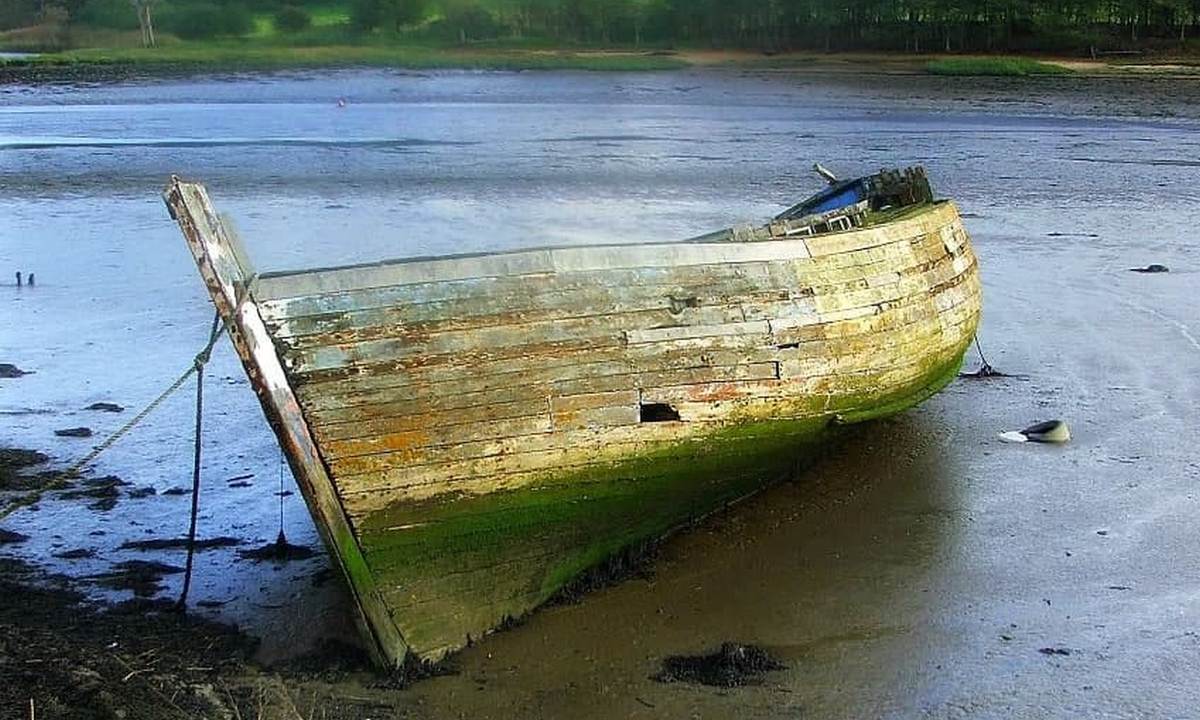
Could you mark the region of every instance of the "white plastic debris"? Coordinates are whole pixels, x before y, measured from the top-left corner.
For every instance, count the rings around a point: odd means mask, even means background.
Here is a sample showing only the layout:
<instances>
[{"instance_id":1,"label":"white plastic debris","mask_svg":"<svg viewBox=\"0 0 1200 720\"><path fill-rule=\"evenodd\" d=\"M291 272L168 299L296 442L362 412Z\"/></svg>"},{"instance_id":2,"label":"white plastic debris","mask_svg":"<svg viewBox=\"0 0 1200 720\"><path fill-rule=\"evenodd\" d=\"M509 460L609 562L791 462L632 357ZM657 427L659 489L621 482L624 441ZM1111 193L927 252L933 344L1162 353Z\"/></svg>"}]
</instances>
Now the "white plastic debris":
<instances>
[{"instance_id":1,"label":"white plastic debris","mask_svg":"<svg viewBox=\"0 0 1200 720\"><path fill-rule=\"evenodd\" d=\"M1008 431L999 434L1001 441L1015 443L1031 442L1046 443L1064 443L1070 440L1070 433L1068 425L1064 421L1058 420L1041 422L1026 428L1021 431Z\"/></svg>"}]
</instances>

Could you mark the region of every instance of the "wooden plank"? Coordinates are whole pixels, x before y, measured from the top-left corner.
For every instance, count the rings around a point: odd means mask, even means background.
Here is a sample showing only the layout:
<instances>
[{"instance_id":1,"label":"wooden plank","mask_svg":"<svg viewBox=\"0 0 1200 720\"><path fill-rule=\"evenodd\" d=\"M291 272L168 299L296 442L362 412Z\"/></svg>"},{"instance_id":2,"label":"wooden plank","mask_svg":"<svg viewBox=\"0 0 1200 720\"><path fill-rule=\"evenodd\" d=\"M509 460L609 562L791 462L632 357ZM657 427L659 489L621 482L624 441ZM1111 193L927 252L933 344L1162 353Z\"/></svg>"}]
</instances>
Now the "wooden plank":
<instances>
[{"instance_id":1,"label":"wooden plank","mask_svg":"<svg viewBox=\"0 0 1200 720\"><path fill-rule=\"evenodd\" d=\"M349 412L337 422L313 422L321 442L415 431L431 431L442 432L451 427L476 423L544 415L548 411L549 397L542 395L510 402L498 403L471 408L466 411L459 409L442 412L415 414L408 413L403 406L392 405L359 407L358 417Z\"/></svg>"},{"instance_id":2,"label":"wooden plank","mask_svg":"<svg viewBox=\"0 0 1200 720\"><path fill-rule=\"evenodd\" d=\"M640 268L588 273L557 273L538 277L535 283L523 277L483 278L451 282L432 282L301 296L261 302L265 317L272 323L283 320L336 315L349 312L393 308L414 308L416 313L438 317L433 313L440 309L447 311L441 317L470 311L462 306L477 303L480 298L491 298L507 307L528 308L554 307L558 296L572 296L577 293L608 292L612 297L635 298L718 290L734 293L753 292L757 289L774 285L767 280L772 268L767 262L696 268ZM423 306L432 306L432 311L421 310Z\"/></svg>"},{"instance_id":3,"label":"wooden plank","mask_svg":"<svg viewBox=\"0 0 1200 720\"><path fill-rule=\"evenodd\" d=\"M583 408L560 412L554 415L552 424L555 430L566 430L588 428L602 428L635 425L639 423L639 409L636 405L630 406L620 406Z\"/></svg>"},{"instance_id":4,"label":"wooden plank","mask_svg":"<svg viewBox=\"0 0 1200 720\"><path fill-rule=\"evenodd\" d=\"M624 406L637 407L640 395L636 389L621 390L564 395L550 398L550 409L552 417L556 417L561 414L587 409Z\"/></svg>"},{"instance_id":5,"label":"wooden plank","mask_svg":"<svg viewBox=\"0 0 1200 720\"><path fill-rule=\"evenodd\" d=\"M428 259L406 259L299 273L265 273L260 280L259 299L266 300L435 281L451 281L483 278L629 268L676 267L699 265L719 265L781 259L803 260L809 257L808 246L801 240L783 240L767 243L696 243L676 242L552 248Z\"/></svg>"},{"instance_id":6,"label":"wooden plank","mask_svg":"<svg viewBox=\"0 0 1200 720\"><path fill-rule=\"evenodd\" d=\"M320 428L314 429L325 454L330 459L423 447L433 447L487 439L496 439L552 431L552 426L548 412L541 415L488 421L458 425L440 429L432 428L366 436L348 439L322 439Z\"/></svg>"},{"instance_id":7,"label":"wooden plank","mask_svg":"<svg viewBox=\"0 0 1200 720\"><path fill-rule=\"evenodd\" d=\"M591 377L582 377L574 380L557 382L553 385L556 392L562 394L597 393L647 387L683 385L717 381L730 381L752 377L775 376L775 363L757 363L745 365L689 368L666 371L653 371L620 375L610 375Z\"/></svg>"},{"instance_id":8,"label":"wooden plank","mask_svg":"<svg viewBox=\"0 0 1200 720\"><path fill-rule=\"evenodd\" d=\"M549 273L554 270L549 251L543 250L529 250L502 254L451 257L421 260L399 260L296 273L263 274L260 279L256 299L266 300L309 295L342 292L357 289L408 284L433 280L448 281L500 276L519 276Z\"/></svg>"},{"instance_id":9,"label":"wooden plank","mask_svg":"<svg viewBox=\"0 0 1200 720\"><path fill-rule=\"evenodd\" d=\"M769 322L761 321L740 322L736 319L729 322L666 327L656 327L641 329L628 329L624 331L625 340L630 344L641 344L700 338L758 335L768 334L770 330Z\"/></svg>"},{"instance_id":10,"label":"wooden plank","mask_svg":"<svg viewBox=\"0 0 1200 720\"><path fill-rule=\"evenodd\" d=\"M609 447L613 449L639 447L654 442L675 441L685 438L693 430L681 428L679 423L651 423L622 427L555 429L554 433L539 433L510 437L490 438L434 447L416 448L331 459L330 464L343 486L348 489L354 484L363 485L375 482L374 478L379 472L403 467L410 469L432 466L442 466L462 461L501 456L514 456L532 452L542 452L564 447L591 448ZM356 480L354 476L367 476Z\"/></svg>"},{"instance_id":11,"label":"wooden plank","mask_svg":"<svg viewBox=\"0 0 1200 720\"><path fill-rule=\"evenodd\" d=\"M286 340L289 347L304 347L331 342L346 342L357 338L371 339L412 334L430 336L443 332L503 326L519 326L542 322L576 321L590 318L650 312L667 313L678 322L687 323L704 308L739 305L745 302L774 299L779 293L756 293L732 294L722 287L722 296L714 296L714 289L680 293L667 288L654 288L628 293L634 297L619 297L621 290L614 288L594 288L589 291L533 296L526 298L498 296L470 297L452 302L396 306L282 320L272 328L277 339Z\"/></svg>"},{"instance_id":12,"label":"wooden plank","mask_svg":"<svg viewBox=\"0 0 1200 720\"><path fill-rule=\"evenodd\" d=\"M630 328L649 328L676 325L681 320L669 311L657 310L613 316L596 316L572 320L538 321L517 325L447 331L428 336L416 331L411 336L376 340L351 341L294 350L288 347L283 350L284 363L291 373L299 374L371 364L414 355L425 356L484 351L488 354L531 346L536 347L568 342L578 345L585 343L598 347L622 343L623 334ZM741 309L734 307L697 308L691 318L706 323L717 324L741 321Z\"/></svg>"},{"instance_id":13,"label":"wooden plank","mask_svg":"<svg viewBox=\"0 0 1200 720\"><path fill-rule=\"evenodd\" d=\"M380 384L363 385L340 383L316 384L303 387L300 396L306 412L314 422L336 422L355 417L359 406L393 405L399 414L417 414L475 407L561 393L555 386L561 382L594 377L754 364L775 361L780 357L780 350L773 345L765 348L737 350L676 350L654 346L641 346L615 350L611 355L578 351L546 359L534 358L509 359L463 367L438 367L426 372L415 370L377 378ZM597 362L588 361L595 356L602 358Z\"/></svg>"}]
</instances>

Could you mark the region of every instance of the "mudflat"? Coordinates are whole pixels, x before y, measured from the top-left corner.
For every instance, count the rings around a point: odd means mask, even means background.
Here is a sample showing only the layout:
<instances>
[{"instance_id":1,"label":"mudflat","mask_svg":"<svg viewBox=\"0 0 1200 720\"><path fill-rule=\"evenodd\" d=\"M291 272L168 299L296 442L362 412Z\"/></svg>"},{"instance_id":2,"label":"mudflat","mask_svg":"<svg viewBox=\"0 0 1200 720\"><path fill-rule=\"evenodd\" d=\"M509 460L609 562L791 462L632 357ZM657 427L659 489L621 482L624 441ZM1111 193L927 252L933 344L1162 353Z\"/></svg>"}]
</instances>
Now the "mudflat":
<instances>
[{"instance_id":1,"label":"mudflat","mask_svg":"<svg viewBox=\"0 0 1200 720\"><path fill-rule=\"evenodd\" d=\"M51 611L0 615L5 647L5 707L71 707L66 681L46 683L64 657L96 673L118 709L145 714L158 687L179 686L182 716L267 710L283 717L721 716L760 717L1182 717L1200 700L1191 680L1200 668L1196 503L1200 334L1196 279L1197 82L1109 79L810 78L772 72L695 70L647 75L331 72L76 87L14 87L0 97L0 271L37 272L37 287L1 287L0 360L30 373L0 379L0 420L7 445L49 455L6 454L5 497L28 486L21 478L67 466L154 396L202 346L210 311L182 245L156 197L159 183L181 169L208 182L273 269L413 255L672 234L768 215L811 189L813 159L848 174L919 160L964 213L984 277L983 351L1005 378L962 379L913 412L851 430L814 468L675 537L625 579L544 610L458 654L439 674L401 687L355 660L346 602L322 555L278 561L242 557L276 538L281 504L290 542L320 548L230 348L219 347L212 364L200 537L220 539L199 552L189 618L165 612L178 591L190 487L190 397L179 395L69 487L4 521L5 592ZM997 434L1051 418L1070 422L1072 441L1062 446L1000 443ZM754 671L746 682L704 686L670 659L710 658ZM103 582L125 570L156 602L112 608L135 593ZM86 615L113 640L82 634L67 618ZM57 437L54 430L87 426L93 438ZM174 660L153 661L169 637ZM120 404L125 412L87 410L94 403ZM1129 272L1158 263L1169 272Z\"/></svg>"}]
</instances>

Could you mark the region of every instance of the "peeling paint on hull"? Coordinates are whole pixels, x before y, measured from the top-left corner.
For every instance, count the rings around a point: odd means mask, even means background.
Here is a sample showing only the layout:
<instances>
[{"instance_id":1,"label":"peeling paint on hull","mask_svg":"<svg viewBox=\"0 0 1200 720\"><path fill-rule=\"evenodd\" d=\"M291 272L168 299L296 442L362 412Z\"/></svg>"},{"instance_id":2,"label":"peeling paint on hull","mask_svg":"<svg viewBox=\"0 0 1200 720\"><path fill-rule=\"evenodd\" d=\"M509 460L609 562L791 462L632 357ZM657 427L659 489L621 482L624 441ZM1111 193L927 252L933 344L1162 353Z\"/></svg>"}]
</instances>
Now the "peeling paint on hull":
<instances>
[{"instance_id":1,"label":"peeling paint on hull","mask_svg":"<svg viewBox=\"0 0 1200 720\"><path fill-rule=\"evenodd\" d=\"M275 430L324 538L355 594L364 628L380 661L435 660L544 602L579 573L632 544L652 540L788 474L812 457L833 426L892 414L920 402L953 378L979 321L980 291L974 256L953 203L923 205L873 227L801 238L772 235L771 227L750 234L754 241L661 243L541 249L255 276L200 186L175 180L165 193Z\"/></svg>"}]
</instances>

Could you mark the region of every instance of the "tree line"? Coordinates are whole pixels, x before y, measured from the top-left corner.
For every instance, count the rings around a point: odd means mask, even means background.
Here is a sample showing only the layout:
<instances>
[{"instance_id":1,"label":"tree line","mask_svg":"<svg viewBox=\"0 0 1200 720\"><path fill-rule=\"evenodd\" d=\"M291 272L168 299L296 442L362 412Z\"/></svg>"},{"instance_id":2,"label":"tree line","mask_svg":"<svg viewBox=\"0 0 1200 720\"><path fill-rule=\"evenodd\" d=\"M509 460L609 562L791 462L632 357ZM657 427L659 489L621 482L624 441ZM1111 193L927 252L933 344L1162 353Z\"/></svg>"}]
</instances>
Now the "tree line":
<instances>
[{"instance_id":1,"label":"tree line","mask_svg":"<svg viewBox=\"0 0 1200 720\"><path fill-rule=\"evenodd\" d=\"M342 35L426 37L465 43L502 39L569 45L742 48L773 52L793 50L880 50L921 52L1081 51L1090 48L1113 49L1186 44L1197 28L1200 0L501 0L311 0L327 11L331 5L343 8L348 19ZM98 25L130 23L145 30L152 14L173 17L172 28L234 36L248 32L251 15L271 11L281 32L308 31L306 0L0 0L0 30L46 14L48 8L75 21Z\"/></svg>"},{"instance_id":2,"label":"tree line","mask_svg":"<svg viewBox=\"0 0 1200 720\"><path fill-rule=\"evenodd\" d=\"M1186 41L1200 18L1200 0L588 0L442 0L431 8L464 37L495 35L549 38L560 42L705 46L761 49L768 52L802 49L839 50L867 49L936 52L1081 49L1092 46L1115 47ZM431 11L422 0L354 0L358 8L392 8L402 25Z\"/></svg>"}]
</instances>

